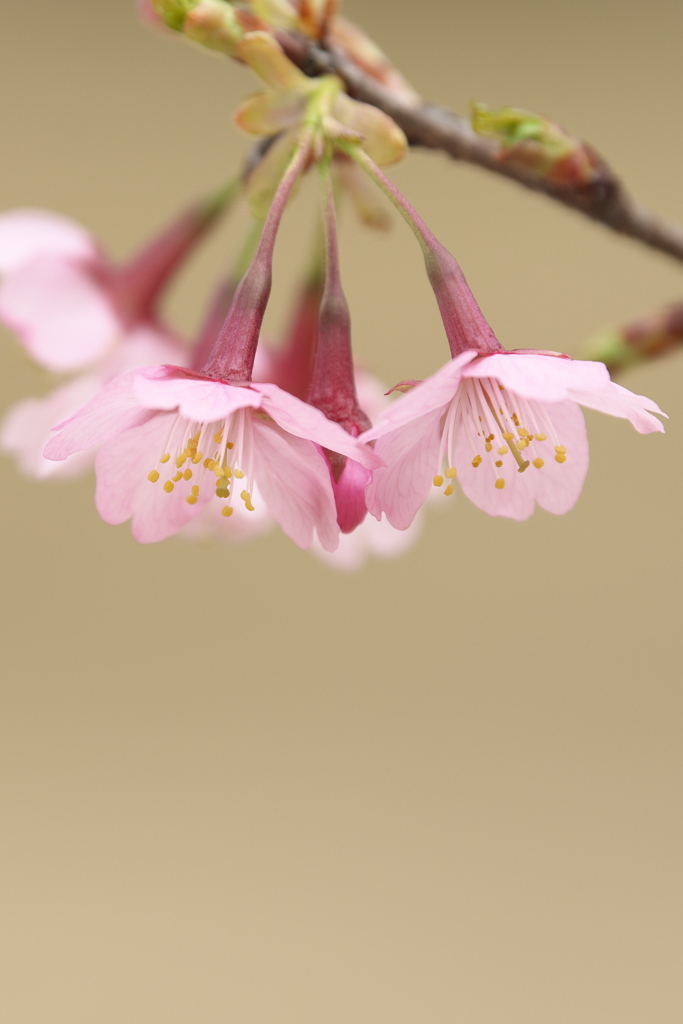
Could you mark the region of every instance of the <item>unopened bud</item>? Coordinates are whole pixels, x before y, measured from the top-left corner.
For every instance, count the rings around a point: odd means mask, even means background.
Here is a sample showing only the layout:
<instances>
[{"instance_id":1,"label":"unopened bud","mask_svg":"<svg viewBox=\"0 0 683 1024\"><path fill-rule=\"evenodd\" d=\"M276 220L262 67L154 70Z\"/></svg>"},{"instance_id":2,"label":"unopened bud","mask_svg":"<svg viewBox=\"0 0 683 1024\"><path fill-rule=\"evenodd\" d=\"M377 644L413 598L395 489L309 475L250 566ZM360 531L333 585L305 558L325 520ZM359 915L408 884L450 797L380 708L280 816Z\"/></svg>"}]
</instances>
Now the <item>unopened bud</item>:
<instances>
[{"instance_id":1,"label":"unopened bud","mask_svg":"<svg viewBox=\"0 0 683 1024\"><path fill-rule=\"evenodd\" d=\"M485 105L474 103L472 111L472 126L477 133L496 140L501 146L499 160L528 169L557 184L573 187L591 185L599 181L603 182L612 177L608 167L595 151L583 141L569 133L556 122L524 110L508 107L490 110Z\"/></svg>"},{"instance_id":2,"label":"unopened bud","mask_svg":"<svg viewBox=\"0 0 683 1024\"><path fill-rule=\"evenodd\" d=\"M585 343L581 352L583 358L604 362L612 374L627 367L661 355L670 350L683 344L683 304L678 304L617 328L607 329Z\"/></svg>"},{"instance_id":3,"label":"unopened bud","mask_svg":"<svg viewBox=\"0 0 683 1024\"><path fill-rule=\"evenodd\" d=\"M190 12L197 4L201 0L151 0L151 6L154 11L162 22L172 29L182 32L185 19Z\"/></svg>"},{"instance_id":4,"label":"unopened bud","mask_svg":"<svg viewBox=\"0 0 683 1024\"><path fill-rule=\"evenodd\" d=\"M194 41L208 48L234 57L244 33L244 29L238 14L231 5L223 0L201 0L186 16L183 26L183 33Z\"/></svg>"}]
</instances>

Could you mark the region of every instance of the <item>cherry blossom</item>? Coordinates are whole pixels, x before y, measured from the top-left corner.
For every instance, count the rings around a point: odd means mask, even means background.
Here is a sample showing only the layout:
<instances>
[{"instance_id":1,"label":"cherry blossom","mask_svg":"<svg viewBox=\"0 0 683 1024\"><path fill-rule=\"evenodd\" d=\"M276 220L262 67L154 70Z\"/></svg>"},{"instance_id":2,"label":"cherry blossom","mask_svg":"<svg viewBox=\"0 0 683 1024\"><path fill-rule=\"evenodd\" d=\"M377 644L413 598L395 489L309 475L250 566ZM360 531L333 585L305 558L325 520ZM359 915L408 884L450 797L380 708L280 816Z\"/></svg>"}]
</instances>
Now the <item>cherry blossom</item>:
<instances>
[{"instance_id":1,"label":"cherry blossom","mask_svg":"<svg viewBox=\"0 0 683 1024\"><path fill-rule=\"evenodd\" d=\"M318 445L348 456L371 469L381 463L372 450L326 419L319 411L270 384L234 385L171 366L155 366L130 372L115 379L68 421L58 426L57 433L44 450L47 458L59 460L93 445L102 445L96 461L97 485L96 504L102 518L113 525L132 518L133 536L142 543L165 539L190 521L210 501L220 503L222 515L229 519L238 500L251 512L256 485L274 519L288 536L302 548L309 547L315 531L327 551L337 547L339 530L327 467L318 450Z\"/></svg>"},{"instance_id":2,"label":"cherry blossom","mask_svg":"<svg viewBox=\"0 0 683 1024\"><path fill-rule=\"evenodd\" d=\"M454 492L456 480L473 503L489 514L523 520L532 514L536 504L557 515L567 512L577 501L588 469L588 445L581 405L629 420L641 434L664 430L654 413L663 414L655 403L612 382L604 365L546 353L504 352L481 356L473 349L457 356L428 379L417 384L390 407L379 424L363 434L362 440L376 440L375 451L387 464L374 472L367 491L368 508L378 519L384 513L395 528L406 529L434 486L448 496Z\"/></svg>"}]
</instances>

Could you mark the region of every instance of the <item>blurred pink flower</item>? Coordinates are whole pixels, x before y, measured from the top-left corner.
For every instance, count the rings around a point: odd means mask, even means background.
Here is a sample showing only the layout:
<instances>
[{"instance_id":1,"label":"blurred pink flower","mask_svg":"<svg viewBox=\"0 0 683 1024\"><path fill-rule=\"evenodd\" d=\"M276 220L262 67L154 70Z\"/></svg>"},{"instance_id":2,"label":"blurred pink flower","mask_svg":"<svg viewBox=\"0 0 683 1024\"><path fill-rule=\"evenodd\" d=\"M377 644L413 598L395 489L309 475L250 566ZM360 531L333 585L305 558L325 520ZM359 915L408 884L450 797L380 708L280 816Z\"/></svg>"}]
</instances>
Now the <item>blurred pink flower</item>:
<instances>
[{"instance_id":1,"label":"blurred pink flower","mask_svg":"<svg viewBox=\"0 0 683 1024\"><path fill-rule=\"evenodd\" d=\"M588 447L581 405L629 420L641 434L664 430L652 412L663 414L655 403L612 382L604 365L546 353L504 352L480 356L473 350L463 352L394 403L385 414L382 421L362 435L364 441L376 440L375 451L387 465L375 471L367 490L368 509L378 519L384 514L397 529L406 529L434 486L452 494L456 475L463 491L477 506L489 514L523 520L532 515L536 503L551 513L562 514L576 504L588 467Z\"/></svg>"},{"instance_id":2,"label":"blurred pink flower","mask_svg":"<svg viewBox=\"0 0 683 1024\"><path fill-rule=\"evenodd\" d=\"M59 460L93 445L102 445L96 461L98 510L105 521L116 525L132 517L133 536L142 543L163 540L192 520L210 500L219 503L223 517L231 517L236 493L248 511L252 510L256 485L273 517L289 537L302 548L310 546L315 531L325 549L335 550L339 532L327 465L318 452L318 445L351 457L369 468L381 464L371 449L328 420L317 410L267 382L237 385L172 366L152 366L117 377L74 416L61 425L44 452L47 458Z\"/></svg>"},{"instance_id":3,"label":"blurred pink flower","mask_svg":"<svg viewBox=\"0 0 683 1024\"><path fill-rule=\"evenodd\" d=\"M139 328L159 330L156 305L172 274L222 209L221 200L202 203L185 212L125 265L115 266L104 256L94 239L77 224L50 212L35 210L13 210L0 215L0 318L18 336L29 355L43 367L56 372L77 372L105 358L115 346Z\"/></svg>"},{"instance_id":4,"label":"blurred pink flower","mask_svg":"<svg viewBox=\"0 0 683 1024\"><path fill-rule=\"evenodd\" d=\"M55 372L85 372L42 397L20 401L7 412L0 426L0 448L15 457L24 474L39 477L73 477L88 467L95 453L83 453L59 464L45 459L42 454L54 424L69 417L113 378L126 370L155 363L183 364L188 360L186 346L161 323L155 308L170 277L231 198L228 190L188 210L146 245L127 265L115 266L104 257L94 239L82 227L52 212L26 209L13 210L0 215L0 318L18 335L29 355L42 366Z\"/></svg>"}]
</instances>

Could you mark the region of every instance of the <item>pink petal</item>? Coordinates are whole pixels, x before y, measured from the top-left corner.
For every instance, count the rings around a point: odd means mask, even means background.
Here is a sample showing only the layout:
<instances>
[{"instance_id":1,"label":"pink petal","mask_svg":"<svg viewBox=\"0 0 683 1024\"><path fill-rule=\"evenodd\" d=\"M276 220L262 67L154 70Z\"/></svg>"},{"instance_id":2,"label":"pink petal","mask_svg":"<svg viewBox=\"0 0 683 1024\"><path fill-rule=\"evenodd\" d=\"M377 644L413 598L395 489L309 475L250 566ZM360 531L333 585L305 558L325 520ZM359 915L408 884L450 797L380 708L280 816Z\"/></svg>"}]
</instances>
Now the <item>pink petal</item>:
<instances>
[{"instance_id":1,"label":"pink petal","mask_svg":"<svg viewBox=\"0 0 683 1024\"><path fill-rule=\"evenodd\" d=\"M578 402L587 407L621 418L629 419L637 431L644 434L652 432L664 432L664 426L651 412L666 416L655 402L646 397L636 394L611 381L606 388L597 392L572 389L571 396Z\"/></svg>"},{"instance_id":2,"label":"pink petal","mask_svg":"<svg viewBox=\"0 0 683 1024\"><path fill-rule=\"evenodd\" d=\"M381 462L371 448L352 436L313 406L301 401L273 384L253 383L251 387L263 396L263 411L267 413L286 431L298 437L310 440L323 447L347 456L369 469L379 466Z\"/></svg>"},{"instance_id":3,"label":"pink petal","mask_svg":"<svg viewBox=\"0 0 683 1024\"><path fill-rule=\"evenodd\" d=\"M75 414L55 427L58 432L47 444L44 452L45 458L61 461L76 451L80 451L108 441L130 428L148 421L153 413L141 406L134 392L134 380L142 373L150 376L163 375L168 372L166 367L153 366L127 372L114 379Z\"/></svg>"},{"instance_id":4,"label":"pink petal","mask_svg":"<svg viewBox=\"0 0 683 1024\"><path fill-rule=\"evenodd\" d=\"M347 459L338 481L331 477L331 481L337 510L337 520L342 533L348 533L356 529L366 516L367 512L365 497L365 489L372 475L370 470L351 459Z\"/></svg>"},{"instance_id":5,"label":"pink petal","mask_svg":"<svg viewBox=\"0 0 683 1024\"><path fill-rule=\"evenodd\" d=\"M269 510L286 534L301 548L309 548L316 530L323 548L329 551L335 550L339 541L339 529L336 517L336 509L327 464L313 443L287 433L276 425L272 425L252 417L254 473Z\"/></svg>"},{"instance_id":6,"label":"pink petal","mask_svg":"<svg viewBox=\"0 0 683 1024\"><path fill-rule=\"evenodd\" d=\"M6 279L0 288L0 318L19 335L30 355L43 366L58 372L76 371L100 358L122 331L122 324L103 285L96 280L87 265L68 262L52 256L45 256L25 264Z\"/></svg>"},{"instance_id":7,"label":"pink petal","mask_svg":"<svg viewBox=\"0 0 683 1024\"><path fill-rule=\"evenodd\" d=\"M547 355L520 354L510 352L486 356L471 363L464 372L464 377L491 377L497 379L504 387L525 397L546 402L559 402L572 397L571 391L576 388L591 391L603 389L609 381L608 371L603 363L554 357Z\"/></svg>"},{"instance_id":8,"label":"pink petal","mask_svg":"<svg viewBox=\"0 0 683 1024\"><path fill-rule=\"evenodd\" d=\"M543 442L534 441L532 446L524 450L524 459L542 458L545 464L539 469L531 465L521 474L510 454L504 456L504 464L500 472L505 481L505 488L499 491L495 486L496 475L492 459L487 456L477 468L472 467L472 451L463 433L457 436L454 454L458 480L466 496L478 507L492 516L503 516L521 521L532 516L536 502L551 513L563 514L573 507L580 494L588 468L588 445L583 415L575 402L543 404L561 442L567 449L567 461L559 465L555 460L554 442L549 438Z\"/></svg>"},{"instance_id":9,"label":"pink petal","mask_svg":"<svg viewBox=\"0 0 683 1024\"><path fill-rule=\"evenodd\" d=\"M220 381L190 378L181 372L176 376L162 380L157 380L140 377L135 381L135 392L141 404L151 409L178 409L180 415L191 421L207 423L223 419L239 409L248 407L257 408L261 405L261 396L249 387L236 387Z\"/></svg>"},{"instance_id":10,"label":"pink petal","mask_svg":"<svg viewBox=\"0 0 683 1024\"><path fill-rule=\"evenodd\" d=\"M150 543L163 540L177 532L200 513L205 504L213 499L213 480L200 491L200 500L195 504L189 504L185 499L190 492L191 483L182 480L169 495L164 491L161 480L153 484L147 479L150 470L155 468L162 453L174 418L173 414L160 413L142 425L126 431L103 446L97 457L95 466L97 475L96 506L105 523L118 524L132 517L132 534L139 543Z\"/></svg>"},{"instance_id":11,"label":"pink petal","mask_svg":"<svg viewBox=\"0 0 683 1024\"><path fill-rule=\"evenodd\" d=\"M82 375L55 389L42 398L33 398L17 403L7 412L0 429L0 447L5 451L14 455L21 469L26 475L42 479L49 477L72 478L86 470L93 461L94 453L86 452L78 453L61 462L50 461L43 456L43 450L52 436L52 428L55 423L71 415L101 390L102 382L97 375Z\"/></svg>"},{"instance_id":12,"label":"pink petal","mask_svg":"<svg viewBox=\"0 0 683 1024\"><path fill-rule=\"evenodd\" d=\"M387 407L379 423L363 434L363 440L370 440L380 437L401 425L407 425L414 419L437 410L443 411L454 396L466 368L477 355L475 351L468 351L451 360L430 377L419 383L409 392L403 395Z\"/></svg>"},{"instance_id":13,"label":"pink petal","mask_svg":"<svg viewBox=\"0 0 683 1024\"><path fill-rule=\"evenodd\" d=\"M91 260L97 256L97 246L89 234L79 225L57 214L36 209L15 209L0 215L0 273L5 274L40 256L55 255L70 259Z\"/></svg>"},{"instance_id":14,"label":"pink petal","mask_svg":"<svg viewBox=\"0 0 683 1024\"><path fill-rule=\"evenodd\" d=\"M146 477L157 464L174 418L173 413L153 415L146 423L126 430L103 445L96 459L97 486L96 493L96 508L105 522L114 525L127 521L133 515L135 498L138 491L146 485L146 490L151 493L161 492L164 498L171 498L164 492L160 481L153 485Z\"/></svg>"},{"instance_id":15,"label":"pink petal","mask_svg":"<svg viewBox=\"0 0 683 1024\"><path fill-rule=\"evenodd\" d=\"M381 436L376 445L377 454L385 461L386 467L374 471L366 492L367 509L379 520L383 512L396 529L403 530L409 527L418 511L429 495L436 469L441 438L443 409L439 408L399 426Z\"/></svg>"}]
</instances>

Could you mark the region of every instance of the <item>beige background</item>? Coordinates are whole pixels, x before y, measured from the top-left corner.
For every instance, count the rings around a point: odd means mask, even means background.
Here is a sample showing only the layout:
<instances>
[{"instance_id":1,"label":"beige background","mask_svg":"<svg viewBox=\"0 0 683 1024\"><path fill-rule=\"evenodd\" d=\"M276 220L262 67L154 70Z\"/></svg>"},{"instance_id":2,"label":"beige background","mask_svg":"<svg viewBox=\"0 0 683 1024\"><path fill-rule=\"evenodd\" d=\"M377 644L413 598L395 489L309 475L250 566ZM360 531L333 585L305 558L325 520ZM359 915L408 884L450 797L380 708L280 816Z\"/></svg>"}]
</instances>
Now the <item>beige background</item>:
<instances>
[{"instance_id":1,"label":"beige background","mask_svg":"<svg viewBox=\"0 0 683 1024\"><path fill-rule=\"evenodd\" d=\"M673 358L626 375L623 384L654 397L672 415L667 436L640 437L625 423L589 414L593 464L580 504L563 519L539 513L525 525L489 519L462 499L432 513L422 542L400 561L374 562L360 575L337 575L278 535L242 547L136 546L127 527L108 528L93 511L92 479L48 487L20 479L8 460L3 464L3 676L0 726L1 888L0 1020L15 1024L681 1024L681 895L681 542L683 362ZM230 124L231 109L257 85L244 69L138 26L128 0L36 0L3 8L0 62L2 145L0 204L53 207L90 225L114 255L123 256L188 198L213 188L235 169L247 145ZM683 222L680 50L683 10L680 0L602 0L397 4L348 0L347 11L374 33L424 95L465 111L471 99L545 111L598 145L645 202ZM683 268L515 187L433 154L417 153L392 175L459 259L504 344L574 351L593 330L682 296ZM399 223L389 237L367 236L349 222L344 228L342 257L359 355L388 381L425 375L445 360L446 348L413 240ZM205 293L237 246L239 219L217 237L184 276L169 311L185 330L196 324ZM303 195L284 225L269 330L276 334L311 223L312 198ZM3 406L50 385L5 333L1 350Z\"/></svg>"}]
</instances>

